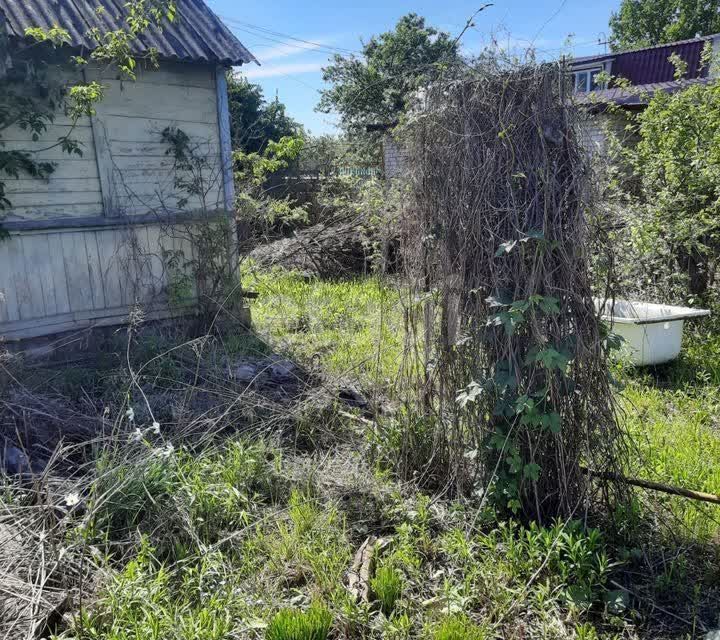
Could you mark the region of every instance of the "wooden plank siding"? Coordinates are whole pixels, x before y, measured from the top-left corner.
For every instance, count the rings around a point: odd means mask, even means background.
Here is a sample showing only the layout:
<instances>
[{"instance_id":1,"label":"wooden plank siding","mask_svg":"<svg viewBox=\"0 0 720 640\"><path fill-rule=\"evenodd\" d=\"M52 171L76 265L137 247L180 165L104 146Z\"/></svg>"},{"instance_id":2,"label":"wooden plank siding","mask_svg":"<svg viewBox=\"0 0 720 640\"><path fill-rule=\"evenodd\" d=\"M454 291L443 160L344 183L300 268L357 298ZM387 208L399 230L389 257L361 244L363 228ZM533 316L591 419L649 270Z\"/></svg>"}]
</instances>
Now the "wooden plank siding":
<instances>
[{"instance_id":1,"label":"wooden plank siding","mask_svg":"<svg viewBox=\"0 0 720 640\"><path fill-rule=\"evenodd\" d=\"M97 108L97 120L101 126L102 147L106 147L113 167L101 167L101 180L105 171L109 171L107 186L103 185L106 201L112 203L109 215L139 215L151 212L163 214L179 210L180 200L189 200L182 207L189 210L216 210L225 207L215 77L215 67L192 68L189 74L182 66L174 65L157 72L142 71L134 83L103 79L106 95ZM168 145L162 142L163 131L170 127L178 128L189 136L198 154L207 159L202 178L206 184L205 197L190 197L178 191L175 183L178 173Z\"/></svg>"},{"instance_id":2,"label":"wooden plank siding","mask_svg":"<svg viewBox=\"0 0 720 640\"><path fill-rule=\"evenodd\" d=\"M192 306L173 307L169 298L170 284L178 274L167 265L166 254L182 251L181 265L193 259L194 249L182 233L169 228L167 220L192 220L199 211L223 213L232 206L230 155L226 105L220 104L224 71L210 65L164 63L159 70L139 69L137 83L98 76L97 70L87 69L84 77L89 81L100 78L106 92L93 117L82 118L72 130L72 138L80 143L83 156L67 156L55 143L71 130L69 119L61 112L39 140L31 141L27 132L13 128L2 133L6 148L28 150L39 160L57 163L55 171L45 180L24 177L4 180L12 207L3 219L12 236L0 244L0 339L19 340L75 329L123 323L133 305L141 304L148 318L172 317L188 313ZM192 198L182 210L178 207L177 173L174 160L161 138L166 127L177 127L189 135L208 165L203 177L207 192L206 199ZM197 296L197 284L192 283L192 296Z\"/></svg>"},{"instance_id":3,"label":"wooden plank siding","mask_svg":"<svg viewBox=\"0 0 720 640\"><path fill-rule=\"evenodd\" d=\"M135 225L106 229L40 231L12 234L10 239L0 243L0 263L4 267L0 272L0 334L6 338L23 338L46 334L48 329L73 325L88 326L96 319L113 317L120 320L128 315L130 307L139 304L149 313L174 315L178 309L170 309L168 291L171 275L165 263L163 249L175 247L172 231L158 225ZM184 242L182 248L188 261L192 258L192 248Z\"/></svg>"}]
</instances>

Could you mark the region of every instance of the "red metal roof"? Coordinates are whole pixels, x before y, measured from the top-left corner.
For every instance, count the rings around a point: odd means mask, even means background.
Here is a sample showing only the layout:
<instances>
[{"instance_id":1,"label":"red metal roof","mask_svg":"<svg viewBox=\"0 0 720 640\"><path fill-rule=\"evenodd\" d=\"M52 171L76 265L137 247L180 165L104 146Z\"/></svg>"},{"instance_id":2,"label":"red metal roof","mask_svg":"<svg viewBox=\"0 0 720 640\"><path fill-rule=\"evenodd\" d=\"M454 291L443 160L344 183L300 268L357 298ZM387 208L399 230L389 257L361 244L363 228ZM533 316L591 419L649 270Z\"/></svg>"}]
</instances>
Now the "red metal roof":
<instances>
[{"instance_id":1,"label":"red metal roof","mask_svg":"<svg viewBox=\"0 0 720 640\"><path fill-rule=\"evenodd\" d=\"M670 44L666 46L640 51L630 52L618 55L613 62L612 75L624 78L637 85L675 81L675 67L669 60L672 55L678 55L687 64L687 73L685 77L689 80L707 76L707 68L701 68L701 57L706 40L701 40L682 44Z\"/></svg>"}]
</instances>

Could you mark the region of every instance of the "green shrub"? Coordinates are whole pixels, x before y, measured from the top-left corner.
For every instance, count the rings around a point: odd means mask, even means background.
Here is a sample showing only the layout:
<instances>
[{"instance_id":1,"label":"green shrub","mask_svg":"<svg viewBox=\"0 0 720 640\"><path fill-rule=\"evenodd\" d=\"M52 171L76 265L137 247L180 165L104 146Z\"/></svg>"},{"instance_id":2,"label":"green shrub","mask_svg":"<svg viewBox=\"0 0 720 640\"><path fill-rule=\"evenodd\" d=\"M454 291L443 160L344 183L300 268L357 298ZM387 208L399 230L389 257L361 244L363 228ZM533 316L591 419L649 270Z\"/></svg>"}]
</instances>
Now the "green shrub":
<instances>
[{"instance_id":1,"label":"green shrub","mask_svg":"<svg viewBox=\"0 0 720 640\"><path fill-rule=\"evenodd\" d=\"M292 609L285 609L278 612L267 628L266 640L325 640L328 636L332 623L332 615L324 606L314 605L305 612Z\"/></svg>"},{"instance_id":2,"label":"green shrub","mask_svg":"<svg viewBox=\"0 0 720 640\"><path fill-rule=\"evenodd\" d=\"M378 567L375 577L371 581L371 588L377 599L384 614L389 615L394 610L396 602L402 594L403 584L402 578L397 570L390 566Z\"/></svg>"}]
</instances>

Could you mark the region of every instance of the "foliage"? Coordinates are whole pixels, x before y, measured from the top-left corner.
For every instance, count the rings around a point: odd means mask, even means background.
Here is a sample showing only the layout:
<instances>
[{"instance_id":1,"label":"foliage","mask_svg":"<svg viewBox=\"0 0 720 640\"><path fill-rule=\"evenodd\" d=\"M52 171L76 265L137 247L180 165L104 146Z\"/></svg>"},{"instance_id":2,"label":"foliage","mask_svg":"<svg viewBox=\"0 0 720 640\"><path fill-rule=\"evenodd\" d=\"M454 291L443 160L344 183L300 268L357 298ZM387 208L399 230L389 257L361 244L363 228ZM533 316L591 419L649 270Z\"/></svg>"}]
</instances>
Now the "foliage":
<instances>
[{"instance_id":1,"label":"foliage","mask_svg":"<svg viewBox=\"0 0 720 640\"><path fill-rule=\"evenodd\" d=\"M511 513L542 521L574 513L589 487L580 464L604 469L621 467L623 433L616 420L607 360L608 351L592 300L589 252L592 242L588 213L595 207L587 155L567 110L558 75L564 71L530 63L509 66L503 56L487 55L467 76L436 83L426 91L424 112L407 125L411 204L403 218L404 253L414 296L423 300L425 322L413 325L410 342L424 342L425 372L417 389L437 417L434 464L423 475L453 484L458 493L480 492Z\"/></svg>"},{"instance_id":2,"label":"foliage","mask_svg":"<svg viewBox=\"0 0 720 640\"><path fill-rule=\"evenodd\" d=\"M255 186L261 186L272 174L289 167L291 162L297 159L303 148L305 142L299 137L283 137L276 141L272 140L268 141L262 152L252 152L248 153L238 150L233 153L235 168L236 181L243 185L250 183Z\"/></svg>"},{"instance_id":3,"label":"foliage","mask_svg":"<svg viewBox=\"0 0 720 640\"><path fill-rule=\"evenodd\" d=\"M631 222L632 243L638 254L661 262L664 256L671 259L661 275L666 281L678 272L685 275L690 296L703 296L712 288L720 252L720 155L717 148L720 143L720 84L713 83L708 85L697 85L676 93L657 92L650 101L648 108L638 115L634 129L638 143L625 149L625 154L639 187L636 212L641 214Z\"/></svg>"},{"instance_id":4,"label":"foliage","mask_svg":"<svg viewBox=\"0 0 720 640\"><path fill-rule=\"evenodd\" d=\"M403 585L402 577L395 567L389 565L379 566L376 572L375 577L371 579L371 587L380 605L381 610L387 617L394 611L396 603L402 595Z\"/></svg>"},{"instance_id":5,"label":"foliage","mask_svg":"<svg viewBox=\"0 0 720 640\"><path fill-rule=\"evenodd\" d=\"M241 234L249 245L261 238L282 231L298 222L307 221L309 213L301 206L297 206L289 196L282 198L273 193L273 185L267 183L272 176L286 169L296 162L305 145L302 137L284 137L276 141L269 140L261 152L248 152L237 150L233 152L234 174L237 192L236 205L237 218L242 230Z\"/></svg>"},{"instance_id":6,"label":"foliage","mask_svg":"<svg viewBox=\"0 0 720 640\"><path fill-rule=\"evenodd\" d=\"M57 449L60 467L48 470L50 478L69 468L74 474L40 486L40 492L22 480L0 479L1 525L23 532L24 554L13 555L9 564L46 561L27 572L29 582L44 567L53 595L59 587L77 592L80 609L52 633L67 640L95 640L263 638L274 628L293 626L275 622L279 611L305 612L319 606L331 613L331 637L457 640L521 637L543 640L671 638L716 622L718 597L717 551L684 538L686 531L711 540L717 509L638 491L629 511L616 514L612 530L592 511L545 525L504 520L479 494L452 500L444 492L429 496L418 492L419 475L402 480L375 464L365 431L386 429L388 420L347 419L347 407L340 407L346 430L340 433L337 407L318 410L306 388L300 405L283 406L265 418L258 397L226 375L240 336L231 350L197 355L220 341L208 337L182 346L170 339L151 336L134 342L130 358L151 403L171 405L161 427L153 425L136 402L133 421L127 416L127 377L103 373L72 407L82 406L90 395L104 411L108 435L95 434L91 444ZM629 381L625 420L631 421L640 454L626 473L717 492L716 437L720 348L703 330L693 334L680 363L643 373L619 369L613 373ZM378 288L393 289L379 278L329 283L286 274L281 296L303 297L334 331L332 349L346 352L325 371L329 374L368 370L377 352L367 350L355 334L386 322L397 343L407 317L401 304L365 304L381 298ZM389 616L372 603L357 602L344 585L356 550L369 535L381 533L389 541L379 551L376 581L403 585ZM298 431L285 436L278 424L298 419L300 411L310 427L329 433L319 448L298 445ZM303 334L309 344L301 345L298 326L293 349L312 364L314 328ZM262 296L263 312L289 316L297 311ZM400 456L400 445L388 439L376 439L387 461ZM186 397L196 393L212 400L186 416ZM397 351L378 365L392 377L403 354ZM38 386L39 368L33 365L23 381ZM42 373L55 385L59 372L53 367ZM108 354L117 365L117 335ZM73 425L83 418L74 408L69 417ZM392 568L396 576L384 580L385 568ZM65 391L54 385L53 402ZM270 284L284 276L264 274ZM351 322L354 312L367 326ZM391 395L393 382L380 381ZM195 424L196 438L186 431Z\"/></svg>"},{"instance_id":7,"label":"foliage","mask_svg":"<svg viewBox=\"0 0 720 640\"><path fill-rule=\"evenodd\" d=\"M265 101L261 87L234 73L229 73L228 80L229 105L233 148L244 153L262 153L270 141L276 142L284 138L295 138L301 135L303 127L286 114L286 106L277 99L269 103Z\"/></svg>"},{"instance_id":8,"label":"foliage","mask_svg":"<svg viewBox=\"0 0 720 640\"><path fill-rule=\"evenodd\" d=\"M720 2L716 0L622 0L619 10L610 17L611 34L610 39L613 50L619 51L656 45L713 34L720 31Z\"/></svg>"},{"instance_id":9,"label":"foliage","mask_svg":"<svg viewBox=\"0 0 720 640\"><path fill-rule=\"evenodd\" d=\"M199 319L205 328L214 321L219 311L235 309L242 304L240 283L238 277L238 256L236 246L236 228L224 209L224 204L217 203L218 168L208 154L205 142L191 139L184 131L175 127L167 127L161 134L161 140L167 146L166 155L173 158L173 170L175 203L162 202L157 216L162 221L168 210L193 208L197 218L186 223L166 223L163 232L174 240L172 249L162 248L163 263L169 271L170 302L179 306L189 304L197 291ZM182 249L182 243L193 248L189 253Z\"/></svg>"},{"instance_id":10,"label":"foliage","mask_svg":"<svg viewBox=\"0 0 720 640\"><path fill-rule=\"evenodd\" d=\"M332 614L324 607L316 605L305 611L301 611L289 609L285 609L278 612L269 625L265 636L267 640L326 640L332 625Z\"/></svg>"},{"instance_id":11,"label":"foliage","mask_svg":"<svg viewBox=\"0 0 720 640\"><path fill-rule=\"evenodd\" d=\"M343 165L352 164L356 162L353 143L346 136L326 134L319 136L306 136L304 148L299 158L299 169L301 173L318 174L325 178L333 177Z\"/></svg>"},{"instance_id":12,"label":"foliage","mask_svg":"<svg viewBox=\"0 0 720 640\"><path fill-rule=\"evenodd\" d=\"M412 96L418 89L439 76L447 66L457 61L459 55L457 44L448 34L426 25L425 19L411 12L400 19L393 30L373 37L363 46L362 57L335 55L331 64L323 70L323 80L331 86L323 91L319 106L322 112L339 112L343 129L354 136L364 136L366 124L386 124L396 122L404 113Z\"/></svg>"}]
</instances>

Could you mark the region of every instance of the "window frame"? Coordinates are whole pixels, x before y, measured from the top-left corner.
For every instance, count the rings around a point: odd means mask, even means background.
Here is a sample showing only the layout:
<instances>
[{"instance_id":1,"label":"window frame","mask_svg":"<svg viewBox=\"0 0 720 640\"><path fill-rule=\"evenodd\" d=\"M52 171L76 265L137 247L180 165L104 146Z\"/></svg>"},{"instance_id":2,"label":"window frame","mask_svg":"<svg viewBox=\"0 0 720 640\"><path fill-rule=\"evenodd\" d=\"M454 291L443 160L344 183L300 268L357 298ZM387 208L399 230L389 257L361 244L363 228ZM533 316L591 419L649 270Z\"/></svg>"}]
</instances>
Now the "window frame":
<instances>
[{"instance_id":1,"label":"window frame","mask_svg":"<svg viewBox=\"0 0 720 640\"><path fill-rule=\"evenodd\" d=\"M573 75L574 83L573 90L577 93L589 93L596 90L604 88L604 85L596 83L596 87L593 87L593 76L594 76L605 71L605 65L593 65L588 67L573 69ZM580 77L584 74L586 75L585 84L584 88L580 88L579 81Z\"/></svg>"}]
</instances>

